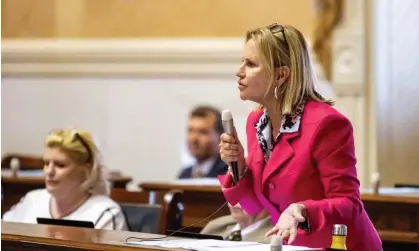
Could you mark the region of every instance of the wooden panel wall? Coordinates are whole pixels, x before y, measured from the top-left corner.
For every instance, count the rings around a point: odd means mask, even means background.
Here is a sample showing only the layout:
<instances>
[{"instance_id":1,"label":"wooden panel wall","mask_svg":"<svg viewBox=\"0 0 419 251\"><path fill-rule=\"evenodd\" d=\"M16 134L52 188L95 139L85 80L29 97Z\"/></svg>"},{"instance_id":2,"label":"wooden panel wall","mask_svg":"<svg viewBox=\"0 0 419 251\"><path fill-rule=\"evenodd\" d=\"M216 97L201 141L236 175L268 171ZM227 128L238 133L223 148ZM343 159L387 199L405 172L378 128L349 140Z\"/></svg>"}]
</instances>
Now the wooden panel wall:
<instances>
[{"instance_id":1,"label":"wooden panel wall","mask_svg":"<svg viewBox=\"0 0 419 251\"><path fill-rule=\"evenodd\" d=\"M302 30L308 37L312 35L314 14L312 10L312 0L218 0L120 0L2 0L2 38L64 37L82 37L87 38L110 37L220 37L241 36L249 28L269 24L276 21L291 24Z\"/></svg>"}]
</instances>

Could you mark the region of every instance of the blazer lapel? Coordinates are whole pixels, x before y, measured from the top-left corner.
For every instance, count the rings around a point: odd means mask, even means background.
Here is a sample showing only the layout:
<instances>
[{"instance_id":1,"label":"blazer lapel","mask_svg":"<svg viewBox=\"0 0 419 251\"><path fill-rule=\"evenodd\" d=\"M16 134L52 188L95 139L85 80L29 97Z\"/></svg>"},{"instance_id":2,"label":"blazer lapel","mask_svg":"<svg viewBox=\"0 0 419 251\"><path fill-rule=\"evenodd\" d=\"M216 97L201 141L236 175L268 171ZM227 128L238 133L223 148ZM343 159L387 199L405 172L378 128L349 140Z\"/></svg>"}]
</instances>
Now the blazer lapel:
<instances>
[{"instance_id":1,"label":"blazer lapel","mask_svg":"<svg viewBox=\"0 0 419 251\"><path fill-rule=\"evenodd\" d=\"M291 140L298 136L300 133L300 126L305 103L304 101L296 108L296 112L294 114L284 115L283 119L282 119L279 133L279 137L276 145L270 155L263 172L262 187L272 174L283 167L286 162L294 155L294 151L291 144Z\"/></svg>"},{"instance_id":2,"label":"blazer lapel","mask_svg":"<svg viewBox=\"0 0 419 251\"><path fill-rule=\"evenodd\" d=\"M260 181L262 180L262 176L265 164L264 162L265 162L264 156L262 151L258 144L255 144L252 151L253 154L251 159L249 159L249 162L253 162L251 164L249 163L252 167L252 173L254 177L253 180L261 182ZM260 183L258 184L253 187L258 188L260 187Z\"/></svg>"},{"instance_id":3,"label":"blazer lapel","mask_svg":"<svg viewBox=\"0 0 419 251\"><path fill-rule=\"evenodd\" d=\"M294 151L292 147L291 140L299 135L299 131L294 132L281 134L282 135L274 149L263 171L262 188L265 183L274 172L281 169L286 162L294 155Z\"/></svg>"},{"instance_id":4,"label":"blazer lapel","mask_svg":"<svg viewBox=\"0 0 419 251\"><path fill-rule=\"evenodd\" d=\"M287 161L295 154L291 144L291 140L300 134L300 125L305 104L304 100L296 109L295 113L286 115L283 116L279 130L279 137L275 147L273 148L272 152L269 152L272 145L271 141L272 133L269 128L271 128L270 119L266 110L261 113L257 120L253 121L254 123L256 138L258 149L255 153L255 160L252 161L257 165L253 170L255 176L255 180L262 180L260 188L263 189L264 184L273 173L282 168ZM269 159L265 165L265 153L269 153ZM260 162L258 161L264 159Z\"/></svg>"}]
</instances>

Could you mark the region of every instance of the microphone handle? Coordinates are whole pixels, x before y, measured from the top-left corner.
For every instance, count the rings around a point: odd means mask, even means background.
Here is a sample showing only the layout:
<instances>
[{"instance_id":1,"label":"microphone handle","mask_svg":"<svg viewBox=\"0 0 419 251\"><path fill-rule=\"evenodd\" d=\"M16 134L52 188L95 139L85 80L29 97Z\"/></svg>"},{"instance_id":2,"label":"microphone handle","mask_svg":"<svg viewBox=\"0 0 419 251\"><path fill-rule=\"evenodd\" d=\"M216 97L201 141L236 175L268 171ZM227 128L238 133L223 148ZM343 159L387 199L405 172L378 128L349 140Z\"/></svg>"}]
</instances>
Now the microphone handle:
<instances>
[{"instance_id":1,"label":"microphone handle","mask_svg":"<svg viewBox=\"0 0 419 251\"><path fill-rule=\"evenodd\" d=\"M237 162L232 162L231 164L233 175L233 181L234 185L236 185L239 179L239 173L238 166Z\"/></svg>"}]
</instances>

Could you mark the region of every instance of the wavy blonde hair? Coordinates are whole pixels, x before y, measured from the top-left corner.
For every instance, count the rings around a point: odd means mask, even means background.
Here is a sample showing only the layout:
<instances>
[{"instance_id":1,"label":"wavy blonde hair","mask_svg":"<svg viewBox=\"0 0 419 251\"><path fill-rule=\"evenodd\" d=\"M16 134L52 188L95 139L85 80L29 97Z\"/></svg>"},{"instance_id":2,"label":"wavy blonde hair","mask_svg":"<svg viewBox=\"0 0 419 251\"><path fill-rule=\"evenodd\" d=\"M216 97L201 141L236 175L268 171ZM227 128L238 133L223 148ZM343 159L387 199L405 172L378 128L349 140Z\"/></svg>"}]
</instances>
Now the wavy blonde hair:
<instances>
[{"instance_id":1,"label":"wavy blonde hair","mask_svg":"<svg viewBox=\"0 0 419 251\"><path fill-rule=\"evenodd\" d=\"M255 43L262 65L267 71L269 82L269 87L264 95L266 96L273 91L277 90L276 94L279 98L278 107L279 111L284 115L293 113L298 106L304 102L308 98L333 105L335 103L331 100L327 100L316 91L317 78L313 68L309 53L309 48L303 35L300 31L290 25L284 26L277 24L273 24L266 27L262 27L247 31L245 41L251 40ZM290 69L290 74L288 78L282 85L275 89L275 69L282 66L288 66ZM263 109L262 104L257 108Z\"/></svg>"},{"instance_id":2,"label":"wavy blonde hair","mask_svg":"<svg viewBox=\"0 0 419 251\"><path fill-rule=\"evenodd\" d=\"M61 129L52 131L47 137L45 143L46 147L58 147L66 152L72 160L79 164L84 164L88 163L91 168L87 170L87 177L85 181L82 185L82 189L94 194L98 194L109 195L110 191L110 187L105 170L106 170L101 160L99 151L91 136L88 132L71 129Z\"/></svg>"}]
</instances>

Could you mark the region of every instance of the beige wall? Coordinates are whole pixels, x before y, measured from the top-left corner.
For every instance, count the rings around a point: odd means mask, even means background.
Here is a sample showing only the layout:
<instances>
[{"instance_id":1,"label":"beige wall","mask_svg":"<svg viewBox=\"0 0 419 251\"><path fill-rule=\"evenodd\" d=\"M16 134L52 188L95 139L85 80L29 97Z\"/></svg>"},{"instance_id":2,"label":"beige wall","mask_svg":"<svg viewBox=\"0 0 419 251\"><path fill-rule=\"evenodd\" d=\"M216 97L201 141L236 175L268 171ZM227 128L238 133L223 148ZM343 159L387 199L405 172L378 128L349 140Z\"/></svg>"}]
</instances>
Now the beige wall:
<instances>
[{"instance_id":1,"label":"beige wall","mask_svg":"<svg viewBox=\"0 0 419 251\"><path fill-rule=\"evenodd\" d=\"M389 185L396 183L402 183L419 184L419 134L418 128L419 124L419 104L418 100L419 86L418 82L419 76L419 52L418 48L419 40L419 34L415 27L419 20L418 12L419 8L419 2L414 0L397 1L393 0L376 0L374 25L375 33L375 45L374 49L375 59L374 75L376 98L378 145L378 169L381 174L384 184Z\"/></svg>"},{"instance_id":2,"label":"beige wall","mask_svg":"<svg viewBox=\"0 0 419 251\"><path fill-rule=\"evenodd\" d=\"M88 0L2 0L2 36L8 38L49 37L221 37L242 36L247 28L278 22L291 24L302 30L310 38L312 33L314 13L312 11L312 0L198 0Z\"/></svg>"},{"instance_id":3,"label":"beige wall","mask_svg":"<svg viewBox=\"0 0 419 251\"><path fill-rule=\"evenodd\" d=\"M73 40L69 41L43 40L7 41L3 43L1 136L2 154L15 152L33 154L43 154L42 142L51 128L69 127L83 128L94 133L99 142L106 165L134 178L130 188L136 188L136 183L144 181L170 181L174 179L184 163L182 156L186 135L188 112L197 104L211 104L221 109L228 109L232 111L236 128L243 144L246 145L245 128L247 116L256 105L250 102L244 102L238 97L237 80L234 74L238 66L238 59L242 52L242 38L218 38L216 39L184 39L180 41L176 39L102 40ZM321 80L320 92L329 98L334 98L333 92L328 84ZM318 72L319 79L323 79L322 73Z\"/></svg>"}]
</instances>

